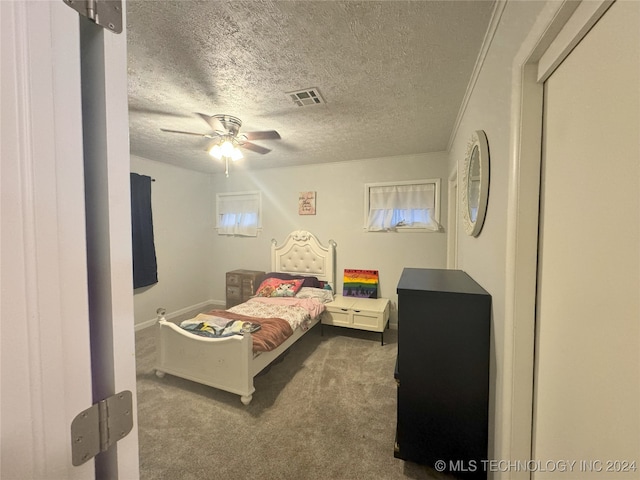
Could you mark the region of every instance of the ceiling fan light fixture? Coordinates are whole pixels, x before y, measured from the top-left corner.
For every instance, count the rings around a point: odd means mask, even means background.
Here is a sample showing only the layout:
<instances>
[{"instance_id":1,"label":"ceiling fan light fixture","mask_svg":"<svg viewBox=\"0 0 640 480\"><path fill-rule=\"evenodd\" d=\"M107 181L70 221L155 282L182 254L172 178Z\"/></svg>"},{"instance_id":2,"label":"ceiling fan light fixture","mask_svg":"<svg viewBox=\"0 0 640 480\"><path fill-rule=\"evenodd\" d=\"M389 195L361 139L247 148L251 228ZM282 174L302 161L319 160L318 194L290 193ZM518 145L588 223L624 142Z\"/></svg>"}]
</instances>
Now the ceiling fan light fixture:
<instances>
[{"instance_id":1,"label":"ceiling fan light fixture","mask_svg":"<svg viewBox=\"0 0 640 480\"><path fill-rule=\"evenodd\" d=\"M242 153L239 149L234 147L234 149L231 155L231 157L232 161L236 161L241 159L243 158L243 154Z\"/></svg>"},{"instance_id":2,"label":"ceiling fan light fixture","mask_svg":"<svg viewBox=\"0 0 640 480\"><path fill-rule=\"evenodd\" d=\"M232 157L235 148L231 140L227 139L222 143L220 147L222 156L225 157Z\"/></svg>"},{"instance_id":3,"label":"ceiling fan light fixture","mask_svg":"<svg viewBox=\"0 0 640 480\"><path fill-rule=\"evenodd\" d=\"M244 158L242 153L239 148L234 145L232 140L226 140L222 143L217 143L209 150L209 154L213 157L218 160L225 158L230 158L233 162Z\"/></svg>"},{"instance_id":4,"label":"ceiling fan light fixture","mask_svg":"<svg viewBox=\"0 0 640 480\"><path fill-rule=\"evenodd\" d=\"M218 160L222 159L222 154L220 145L219 144L215 144L209 151L210 155Z\"/></svg>"}]
</instances>

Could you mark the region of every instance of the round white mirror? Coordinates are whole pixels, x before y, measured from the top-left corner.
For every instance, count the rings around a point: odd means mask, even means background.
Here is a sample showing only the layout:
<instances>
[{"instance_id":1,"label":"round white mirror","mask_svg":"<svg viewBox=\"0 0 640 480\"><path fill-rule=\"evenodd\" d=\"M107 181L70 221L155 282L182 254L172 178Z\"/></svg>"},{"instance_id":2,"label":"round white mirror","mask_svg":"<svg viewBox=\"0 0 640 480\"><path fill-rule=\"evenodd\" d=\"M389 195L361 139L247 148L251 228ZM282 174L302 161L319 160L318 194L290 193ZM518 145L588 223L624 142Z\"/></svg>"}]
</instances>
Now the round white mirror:
<instances>
[{"instance_id":1,"label":"round white mirror","mask_svg":"<svg viewBox=\"0 0 640 480\"><path fill-rule=\"evenodd\" d=\"M489 156L488 145L485 133L481 130L477 130L473 134L468 146L463 169L462 200L463 207L462 209L464 226L467 234L473 236L478 236L482 228L486 212L488 200L489 174Z\"/></svg>"}]
</instances>

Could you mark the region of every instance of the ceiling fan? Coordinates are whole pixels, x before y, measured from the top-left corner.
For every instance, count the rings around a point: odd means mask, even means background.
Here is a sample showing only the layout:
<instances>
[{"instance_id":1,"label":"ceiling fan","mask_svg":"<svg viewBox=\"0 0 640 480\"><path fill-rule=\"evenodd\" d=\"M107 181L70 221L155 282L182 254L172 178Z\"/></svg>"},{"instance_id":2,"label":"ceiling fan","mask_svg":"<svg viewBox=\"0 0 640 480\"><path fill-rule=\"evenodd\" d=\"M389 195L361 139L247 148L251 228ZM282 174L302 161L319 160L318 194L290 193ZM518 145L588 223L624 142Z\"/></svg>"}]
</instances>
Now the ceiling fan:
<instances>
[{"instance_id":1,"label":"ceiling fan","mask_svg":"<svg viewBox=\"0 0 640 480\"><path fill-rule=\"evenodd\" d=\"M259 154L264 154L268 153L272 150L251 142L254 140L273 140L282 138L278 132L274 130L247 132L239 133L242 122L239 118L225 114L219 114L211 116L200 113L196 113L212 128L213 132L204 134L160 128L165 132L193 135L213 139L207 148L207 151L216 158L225 160L225 173L228 177L228 168L229 160L235 161L243 157L238 148L243 148Z\"/></svg>"}]
</instances>

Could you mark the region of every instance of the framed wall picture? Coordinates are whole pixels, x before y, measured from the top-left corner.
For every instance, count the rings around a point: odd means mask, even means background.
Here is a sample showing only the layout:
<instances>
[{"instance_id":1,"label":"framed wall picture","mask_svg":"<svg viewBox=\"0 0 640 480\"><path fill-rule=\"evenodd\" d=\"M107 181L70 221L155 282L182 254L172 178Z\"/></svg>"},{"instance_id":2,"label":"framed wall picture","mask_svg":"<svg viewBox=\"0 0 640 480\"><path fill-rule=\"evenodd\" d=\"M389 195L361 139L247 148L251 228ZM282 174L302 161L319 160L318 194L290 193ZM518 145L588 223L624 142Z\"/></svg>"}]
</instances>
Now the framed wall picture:
<instances>
[{"instance_id":1,"label":"framed wall picture","mask_svg":"<svg viewBox=\"0 0 640 480\"><path fill-rule=\"evenodd\" d=\"M299 192L298 207L299 215L316 215L316 194L315 190L310 192Z\"/></svg>"}]
</instances>

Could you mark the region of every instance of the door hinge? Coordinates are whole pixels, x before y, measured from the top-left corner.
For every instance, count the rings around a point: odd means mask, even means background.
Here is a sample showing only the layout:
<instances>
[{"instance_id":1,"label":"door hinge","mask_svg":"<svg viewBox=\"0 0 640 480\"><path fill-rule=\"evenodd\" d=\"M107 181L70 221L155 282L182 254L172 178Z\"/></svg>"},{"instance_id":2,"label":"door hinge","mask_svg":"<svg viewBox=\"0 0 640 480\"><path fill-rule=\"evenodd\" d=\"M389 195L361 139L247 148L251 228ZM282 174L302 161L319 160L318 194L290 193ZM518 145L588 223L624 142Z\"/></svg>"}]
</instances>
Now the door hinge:
<instances>
[{"instance_id":1,"label":"door hinge","mask_svg":"<svg viewBox=\"0 0 640 480\"><path fill-rule=\"evenodd\" d=\"M69 6L75 10L83 16L87 17L101 27L106 28L116 33L121 33L123 28L122 11L122 0L62 0Z\"/></svg>"},{"instance_id":2,"label":"door hinge","mask_svg":"<svg viewBox=\"0 0 640 480\"><path fill-rule=\"evenodd\" d=\"M126 436L133 429L132 395L131 391L123 391L99 402L77 415L72 422L71 427L72 453L72 464L76 466L81 465L98 454L107 450L115 443Z\"/></svg>"}]
</instances>

